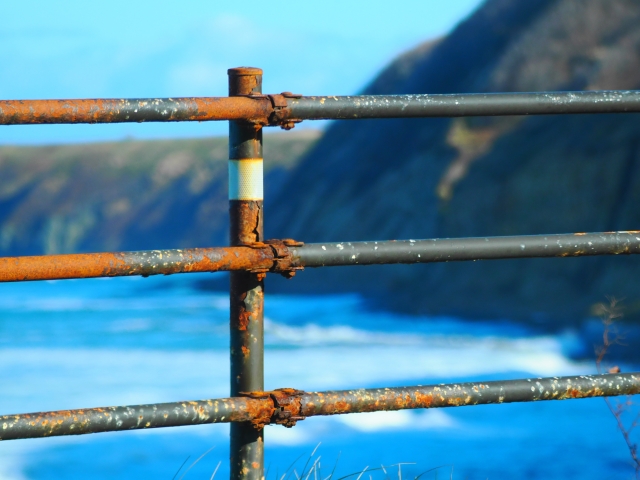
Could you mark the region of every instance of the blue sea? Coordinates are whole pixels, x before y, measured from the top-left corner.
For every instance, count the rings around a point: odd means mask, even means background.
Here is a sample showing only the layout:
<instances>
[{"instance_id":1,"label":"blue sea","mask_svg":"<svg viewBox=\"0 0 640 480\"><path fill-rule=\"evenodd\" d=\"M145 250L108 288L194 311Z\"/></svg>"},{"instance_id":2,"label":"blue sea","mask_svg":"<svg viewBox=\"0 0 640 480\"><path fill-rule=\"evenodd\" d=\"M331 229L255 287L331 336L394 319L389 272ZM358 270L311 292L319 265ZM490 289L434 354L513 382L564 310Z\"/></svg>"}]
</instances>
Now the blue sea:
<instances>
[{"instance_id":1,"label":"blue sea","mask_svg":"<svg viewBox=\"0 0 640 480\"><path fill-rule=\"evenodd\" d=\"M228 395L228 299L226 293L203 291L196 286L206 275L179 275L168 277L104 279L10 284L0 285L0 414L224 397ZM265 430L267 478L272 480L325 479L335 470L334 479L365 470L363 478L401 478L444 479L596 479L633 478L634 471L629 452L613 417L602 398L585 400L374 413L305 419L292 429L271 425ZM266 295L266 389L289 387L311 391L363 387L392 386L594 373L593 361L575 361L570 354L577 341L573 332L543 337L504 319L470 323L453 318L413 317L373 309L358 295L322 296ZM43 439L0 442L0 479L197 479L228 478L228 425L199 426ZM623 372L635 367L623 365Z\"/></svg>"}]
</instances>

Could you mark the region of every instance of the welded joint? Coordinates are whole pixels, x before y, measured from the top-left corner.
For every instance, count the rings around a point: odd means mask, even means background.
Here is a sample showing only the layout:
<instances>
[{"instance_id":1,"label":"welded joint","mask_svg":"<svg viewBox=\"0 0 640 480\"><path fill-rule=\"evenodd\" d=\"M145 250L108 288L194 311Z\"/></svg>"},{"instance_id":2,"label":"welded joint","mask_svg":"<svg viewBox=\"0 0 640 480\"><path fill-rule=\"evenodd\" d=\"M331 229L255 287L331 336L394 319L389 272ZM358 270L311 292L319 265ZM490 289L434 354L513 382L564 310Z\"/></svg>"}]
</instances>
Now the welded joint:
<instances>
[{"instance_id":1,"label":"welded joint","mask_svg":"<svg viewBox=\"0 0 640 480\"><path fill-rule=\"evenodd\" d=\"M288 279L294 277L296 272L305 269L301 266L295 266L293 254L289 247L300 247L305 243L291 239L273 239L262 242L256 242L245 245L251 248L257 248L262 249L269 248L273 256L273 264L269 269L263 268L249 270L253 273L265 276L267 272L278 273Z\"/></svg>"},{"instance_id":2,"label":"welded joint","mask_svg":"<svg viewBox=\"0 0 640 480\"><path fill-rule=\"evenodd\" d=\"M271 391L245 392L240 392L239 395L245 397L261 400L269 400L273 403L270 408L261 408L254 418L251 422L256 429L260 430L269 424L277 424L282 425L288 428L295 426L298 421L302 421L306 418L301 413L301 404L300 397L307 392L291 388L282 388Z\"/></svg>"},{"instance_id":3,"label":"welded joint","mask_svg":"<svg viewBox=\"0 0 640 480\"><path fill-rule=\"evenodd\" d=\"M289 118L291 115L287 99L301 98L302 94L296 94L289 92L284 92L280 94L258 94L238 95L258 100L268 99L270 101L272 110L267 119L260 119L254 122L261 126L279 126L286 131L294 128L296 124L302 122L302 119Z\"/></svg>"}]
</instances>

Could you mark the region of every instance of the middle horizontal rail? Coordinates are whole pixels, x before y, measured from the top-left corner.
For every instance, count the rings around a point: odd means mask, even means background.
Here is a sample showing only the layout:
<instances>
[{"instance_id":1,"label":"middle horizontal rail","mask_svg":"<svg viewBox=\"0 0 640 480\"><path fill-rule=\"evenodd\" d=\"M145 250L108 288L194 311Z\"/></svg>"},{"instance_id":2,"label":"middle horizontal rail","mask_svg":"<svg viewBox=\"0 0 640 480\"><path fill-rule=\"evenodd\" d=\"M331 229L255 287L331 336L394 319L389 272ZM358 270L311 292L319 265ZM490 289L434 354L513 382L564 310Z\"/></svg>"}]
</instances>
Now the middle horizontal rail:
<instances>
[{"instance_id":1,"label":"middle horizontal rail","mask_svg":"<svg viewBox=\"0 0 640 480\"><path fill-rule=\"evenodd\" d=\"M640 231L614 232L492 237L444 238L439 239L366 242L352 242L309 244L291 248L295 265L310 267L383 264L405 263L403 264L526 258L640 254Z\"/></svg>"},{"instance_id":2,"label":"middle horizontal rail","mask_svg":"<svg viewBox=\"0 0 640 480\"><path fill-rule=\"evenodd\" d=\"M108 253L98 253L11 257L0 257L0 282L70 279L127 276L146 276L164 274L249 270L259 268L268 269L274 266L274 252L268 248L230 247L218 247L216 248L204 248Z\"/></svg>"},{"instance_id":3,"label":"middle horizontal rail","mask_svg":"<svg viewBox=\"0 0 640 480\"><path fill-rule=\"evenodd\" d=\"M387 264L403 264L527 258L589 256L606 255L627 255L640 253L640 230L614 232L543 235L363 242L320 243L291 246L279 241L251 246L204 248L131 252L74 254L15 257L0 257L0 282L127 276L226 271L243 271L286 273L296 268L334 266Z\"/></svg>"}]
</instances>

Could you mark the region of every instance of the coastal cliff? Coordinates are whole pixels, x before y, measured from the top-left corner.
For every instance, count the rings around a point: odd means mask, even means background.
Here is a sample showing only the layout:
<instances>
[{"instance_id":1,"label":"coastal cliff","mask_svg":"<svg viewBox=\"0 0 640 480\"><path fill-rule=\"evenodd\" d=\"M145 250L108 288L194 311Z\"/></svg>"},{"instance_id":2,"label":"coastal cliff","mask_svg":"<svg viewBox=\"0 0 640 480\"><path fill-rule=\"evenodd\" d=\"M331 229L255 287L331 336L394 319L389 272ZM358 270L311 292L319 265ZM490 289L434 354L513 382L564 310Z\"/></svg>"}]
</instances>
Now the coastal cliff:
<instances>
[{"instance_id":1,"label":"coastal cliff","mask_svg":"<svg viewBox=\"0 0 640 480\"><path fill-rule=\"evenodd\" d=\"M279 196L265 207L268 236L284 236L310 242L536 234L639 229L640 213L636 207L640 196L640 116L616 115L374 120L336 122L291 173ZM580 0L490 0L445 38L401 56L362 92L373 94L492 92L569 90L634 89L640 87L640 3L634 1ZM594 313L593 306L611 296L625 299L627 319L640 313L640 291L636 277L640 259L628 256L614 257L493 261L466 263L308 270L285 287L308 291L358 290L387 306L409 312L477 318L510 318L554 328L581 321Z\"/></svg>"},{"instance_id":2,"label":"coastal cliff","mask_svg":"<svg viewBox=\"0 0 640 480\"><path fill-rule=\"evenodd\" d=\"M542 234L592 231L637 230L640 222L640 114L340 121L331 123L320 139L317 133L303 130L265 136L265 228L267 238L293 238L307 242ZM7 255L210 246L227 244L226 139L208 139L42 147L0 147L0 254ZM639 89L640 85L640 3L633 0L530 0L489 0L444 38L422 44L394 60L362 93L375 94L539 91L560 90ZM514 260L405 266L350 267L302 271L293 281L270 277L269 292L359 292L383 306L406 312L480 319L513 319L552 330L576 324L596 313L595 306L610 296L624 298L626 319L640 319L640 296L637 279L640 257L614 257Z\"/></svg>"}]
</instances>

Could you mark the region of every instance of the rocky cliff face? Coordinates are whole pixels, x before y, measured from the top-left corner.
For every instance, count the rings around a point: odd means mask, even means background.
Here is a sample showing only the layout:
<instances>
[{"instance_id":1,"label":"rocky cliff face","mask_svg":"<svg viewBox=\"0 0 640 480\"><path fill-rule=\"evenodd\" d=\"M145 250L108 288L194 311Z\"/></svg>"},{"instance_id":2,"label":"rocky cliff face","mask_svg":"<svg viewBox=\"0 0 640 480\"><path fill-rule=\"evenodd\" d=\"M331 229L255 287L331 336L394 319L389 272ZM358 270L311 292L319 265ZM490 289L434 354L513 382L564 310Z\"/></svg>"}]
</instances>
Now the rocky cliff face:
<instances>
[{"instance_id":1,"label":"rocky cliff face","mask_svg":"<svg viewBox=\"0 0 640 480\"><path fill-rule=\"evenodd\" d=\"M265 206L267 237L290 237L309 242L557 233L588 231L636 230L640 224L640 117L636 115L600 115L508 118L336 121L288 178L279 195ZM611 89L634 89L640 87L640 3L633 0L530 0L490 0L439 43L422 46L389 66L363 93L386 94ZM589 315L593 304L603 301L606 295L626 298L628 319L640 314L640 282L636 281L640 259L623 256L610 258L552 259L330 269L303 272L285 288L312 291L360 290L388 305L407 311L480 318L513 318L552 327L578 321Z\"/></svg>"}]
</instances>

